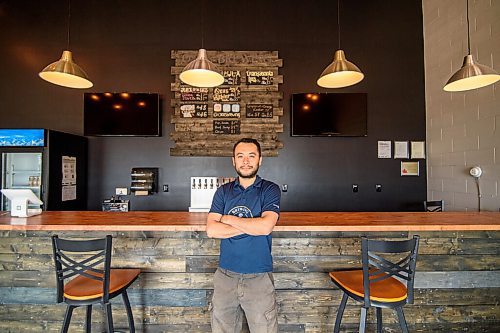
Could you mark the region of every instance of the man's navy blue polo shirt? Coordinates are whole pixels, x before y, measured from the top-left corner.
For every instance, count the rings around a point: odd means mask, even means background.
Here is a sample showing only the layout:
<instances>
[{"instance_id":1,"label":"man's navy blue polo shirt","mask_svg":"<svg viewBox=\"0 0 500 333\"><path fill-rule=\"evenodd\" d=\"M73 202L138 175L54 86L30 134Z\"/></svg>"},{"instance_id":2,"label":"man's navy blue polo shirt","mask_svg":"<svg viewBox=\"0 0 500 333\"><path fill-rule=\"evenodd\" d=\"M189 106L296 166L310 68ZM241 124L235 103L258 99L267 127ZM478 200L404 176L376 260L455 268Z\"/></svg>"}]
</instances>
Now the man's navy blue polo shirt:
<instances>
[{"instance_id":1,"label":"man's navy blue polo shirt","mask_svg":"<svg viewBox=\"0 0 500 333\"><path fill-rule=\"evenodd\" d=\"M272 211L280 214L280 194L279 186L272 182L263 179L257 176L254 184L245 189L240 184L238 179L219 187L215 193L210 211L216 213L223 215L232 215L245 218L260 217L264 211ZM254 236L246 234L236 236L221 240L220 249L220 267L238 273L254 273L271 272L273 267L271 251L272 239L272 235Z\"/></svg>"}]
</instances>

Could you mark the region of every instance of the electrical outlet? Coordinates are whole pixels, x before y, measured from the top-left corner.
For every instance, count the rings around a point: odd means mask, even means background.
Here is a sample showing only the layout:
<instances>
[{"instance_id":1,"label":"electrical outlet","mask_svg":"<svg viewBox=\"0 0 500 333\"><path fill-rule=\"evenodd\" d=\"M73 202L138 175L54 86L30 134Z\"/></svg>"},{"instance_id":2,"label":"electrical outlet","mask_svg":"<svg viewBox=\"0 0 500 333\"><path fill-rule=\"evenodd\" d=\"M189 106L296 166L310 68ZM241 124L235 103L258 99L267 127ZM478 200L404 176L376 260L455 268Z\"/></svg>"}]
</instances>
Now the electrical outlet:
<instances>
[{"instance_id":1,"label":"electrical outlet","mask_svg":"<svg viewBox=\"0 0 500 333\"><path fill-rule=\"evenodd\" d=\"M115 194L118 195L128 195L128 188L124 187L126 188L115 188Z\"/></svg>"},{"instance_id":2,"label":"electrical outlet","mask_svg":"<svg viewBox=\"0 0 500 333\"><path fill-rule=\"evenodd\" d=\"M283 184L282 187L282 192L287 192L288 190L288 185L287 184Z\"/></svg>"}]
</instances>

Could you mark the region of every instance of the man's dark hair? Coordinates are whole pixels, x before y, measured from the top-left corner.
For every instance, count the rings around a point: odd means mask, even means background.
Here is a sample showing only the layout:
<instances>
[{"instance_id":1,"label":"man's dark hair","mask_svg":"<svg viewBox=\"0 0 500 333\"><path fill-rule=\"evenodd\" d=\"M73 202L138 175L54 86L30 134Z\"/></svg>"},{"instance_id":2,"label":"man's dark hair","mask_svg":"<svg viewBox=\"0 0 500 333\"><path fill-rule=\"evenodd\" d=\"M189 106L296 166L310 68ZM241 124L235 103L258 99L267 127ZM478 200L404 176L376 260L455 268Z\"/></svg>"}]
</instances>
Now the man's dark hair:
<instances>
[{"instance_id":1,"label":"man's dark hair","mask_svg":"<svg viewBox=\"0 0 500 333\"><path fill-rule=\"evenodd\" d=\"M235 143L233 147L233 157L235 154L235 150L237 145L241 143L250 143L254 144L257 148L259 155L260 158L261 154L261 148L260 144L256 139L250 138L242 138Z\"/></svg>"}]
</instances>

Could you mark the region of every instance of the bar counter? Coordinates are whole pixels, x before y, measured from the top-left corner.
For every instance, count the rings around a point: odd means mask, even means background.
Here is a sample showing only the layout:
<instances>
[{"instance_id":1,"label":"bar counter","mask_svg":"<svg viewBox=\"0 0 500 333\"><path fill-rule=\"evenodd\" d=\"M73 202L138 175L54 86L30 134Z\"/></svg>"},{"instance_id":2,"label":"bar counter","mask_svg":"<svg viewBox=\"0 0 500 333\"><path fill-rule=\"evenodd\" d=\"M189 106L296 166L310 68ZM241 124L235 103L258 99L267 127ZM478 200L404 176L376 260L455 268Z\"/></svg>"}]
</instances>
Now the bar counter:
<instances>
[{"instance_id":1,"label":"bar counter","mask_svg":"<svg viewBox=\"0 0 500 333\"><path fill-rule=\"evenodd\" d=\"M279 221L274 230L279 231L439 231L468 230L472 231L491 230L500 230L500 213L494 212L441 212L437 214L410 212L282 212ZM205 231L207 213L169 212L129 212L125 213L92 211L64 212L49 211L29 218L11 218L9 212L2 212L0 216L0 230L91 231Z\"/></svg>"},{"instance_id":2,"label":"bar counter","mask_svg":"<svg viewBox=\"0 0 500 333\"><path fill-rule=\"evenodd\" d=\"M418 213L382 212L283 212L273 234L273 262L279 312L279 331L286 333L332 333L341 293L328 278L328 271L360 267L360 237L387 238L408 238L417 233L421 237L415 285L415 303L404 308L410 332L496 332L500 323L500 212L469 213L459 212ZM62 238L99 238L111 233L113 237L112 267L141 268L141 275L129 291L136 326L140 332L182 332L211 333L208 306L213 292L212 277L218 264L219 240L206 237L205 229L206 213L168 212L140 212L118 213L89 211L85 212L47 212L28 218L11 218L9 213L0 212L0 332L58 332L61 326L66 306L56 304L55 280L50 236L57 234ZM358 332L360 306L350 301L343 316L342 332ZM120 300L113 301L115 330L126 329L126 315ZM83 333L84 309L76 309L70 331ZM394 313L384 309L384 329L400 332ZM94 329L104 332L104 319L97 307L93 315ZM369 311L368 330L375 331L375 314Z\"/></svg>"}]
</instances>

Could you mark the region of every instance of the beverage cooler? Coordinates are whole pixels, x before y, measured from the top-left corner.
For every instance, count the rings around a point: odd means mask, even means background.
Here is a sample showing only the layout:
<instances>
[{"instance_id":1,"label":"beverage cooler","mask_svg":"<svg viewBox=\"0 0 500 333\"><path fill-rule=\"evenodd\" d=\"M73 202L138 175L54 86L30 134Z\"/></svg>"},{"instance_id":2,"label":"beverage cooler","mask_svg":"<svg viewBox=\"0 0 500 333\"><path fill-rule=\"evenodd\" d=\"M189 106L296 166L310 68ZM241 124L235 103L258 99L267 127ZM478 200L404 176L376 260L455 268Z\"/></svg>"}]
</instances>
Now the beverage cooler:
<instances>
[{"instance_id":1,"label":"beverage cooler","mask_svg":"<svg viewBox=\"0 0 500 333\"><path fill-rule=\"evenodd\" d=\"M1 172L0 189L31 189L43 202L42 210L87 210L87 139L84 137L46 129L0 129L0 168ZM5 196L1 195L0 210L10 210L10 202Z\"/></svg>"}]
</instances>

